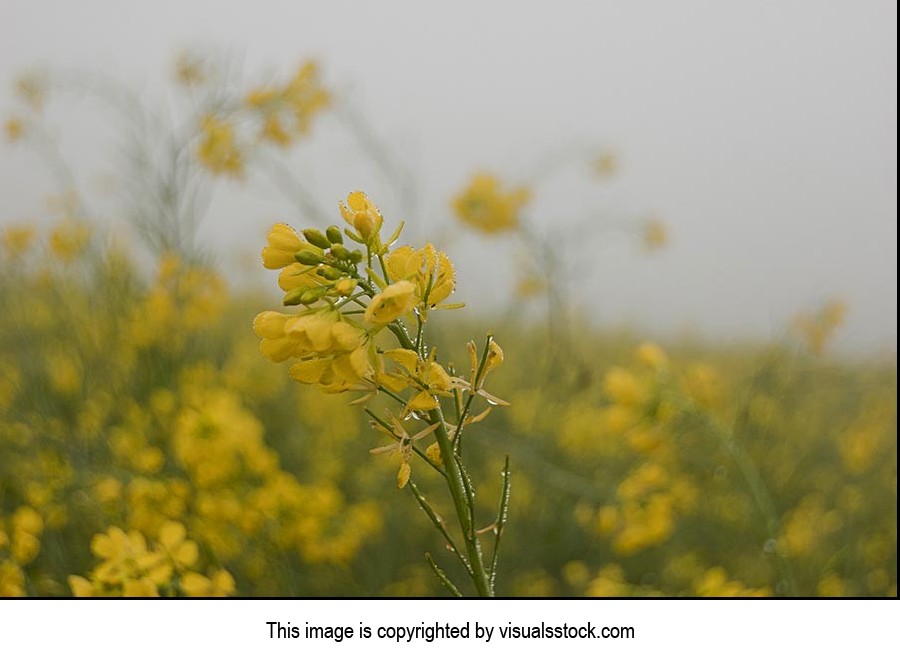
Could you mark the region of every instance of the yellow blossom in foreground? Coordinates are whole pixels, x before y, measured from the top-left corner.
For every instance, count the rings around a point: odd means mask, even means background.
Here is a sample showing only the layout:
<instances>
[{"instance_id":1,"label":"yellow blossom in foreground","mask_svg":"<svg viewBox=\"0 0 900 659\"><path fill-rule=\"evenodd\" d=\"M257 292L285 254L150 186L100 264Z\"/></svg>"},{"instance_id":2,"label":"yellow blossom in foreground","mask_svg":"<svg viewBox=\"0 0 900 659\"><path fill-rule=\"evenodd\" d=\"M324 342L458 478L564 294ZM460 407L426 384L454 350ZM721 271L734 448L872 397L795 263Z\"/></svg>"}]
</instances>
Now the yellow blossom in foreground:
<instances>
[{"instance_id":1,"label":"yellow blossom in foreground","mask_svg":"<svg viewBox=\"0 0 900 659\"><path fill-rule=\"evenodd\" d=\"M227 174L235 176L243 175L244 165L244 159L235 142L234 127L227 121L218 118L212 115L208 115L201 121L201 140L198 148L197 155L202 165L215 174Z\"/></svg>"},{"instance_id":2,"label":"yellow blossom in foreground","mask_svg":"<svg viewBox=\"0 0 900 659\"><path fill-rule=\"evenodd\" d=\"M378 209L362 191L349 193L346 205L341 201L340 210L343 218L350 226L354 228L363 242L368 243L377 237L383 222L383 217Z\"/></svg>"},{"instance_id":3,"label":"yellow blossom in foreground","mask_svg":"<svg viewBox=\"0 0 900 659\"><path fill-rule=\"evenodd\" d=\"M382 291L374 296L366 310L364 316L366 322L373 325L380 326L387 325L410 311L415 305L417 301L415 294L416 289L414 284L406 279L389 285Z\"/></svg>"},{"instance_id":4,"label":"yellow blossom in foreground","mask_svg":"<svg viewBox=\"0 0 900 659\"><path fill-rule=\"evenodd\" d=\"M507 191L502 189L500 179L490 174L477 174L472 179L468 187L455 198L452 205L459 219L465 224L484 233L493 234L516 229L519 224L519 214L522 208L530 200L531 194L527 188L517 188Z\"/></svg>"},{"instance_id":5,"label":"yellow blossom in foreground","mask_svg":"<svg viewBox=\"0 0 900 659\"><path fill-rule=\"evenodd\" d=\"M429 242L422 249L416 250L409 246L402 246L392 251L385 259L387 273L393 281L408 280L416 284L416 297L429 307L439 304L451 294L455 288L455 272L452 264L444 252L438 252Z\"/></svg>"},{"instance_id":6,"label":"yellow blossom in foreground","mask_svg":"<svg viewBox=\"0 0 900 659\"><path fill-rule=\"evenodd\" d=\"M264 266L268 269L280 269L296 263L295 255L298 251L310 249L315 250L313 246L301 239L294 229L285 223L278 223L271 228L267 237L267 246L262 249L262 258Z\"/></svg>"}]
</instances>

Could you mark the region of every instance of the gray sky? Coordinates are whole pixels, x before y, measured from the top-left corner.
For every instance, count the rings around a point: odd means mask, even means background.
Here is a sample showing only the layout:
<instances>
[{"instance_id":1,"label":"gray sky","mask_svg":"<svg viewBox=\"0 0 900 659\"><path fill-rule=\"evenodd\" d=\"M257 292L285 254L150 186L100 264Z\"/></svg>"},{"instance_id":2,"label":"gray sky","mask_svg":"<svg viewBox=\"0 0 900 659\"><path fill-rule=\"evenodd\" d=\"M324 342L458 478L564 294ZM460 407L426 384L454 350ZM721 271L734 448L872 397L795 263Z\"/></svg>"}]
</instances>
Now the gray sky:
<instances>
[{"instance_id":1,"label":"gray sky","mask_svg":"<svg viewBox=\"0 0 900 659\"><path fill-rule=\"evenodd\" d=\"M149 2L2 0L0 18L0 113L15 110L9 82L34 65L104 71L147 89L170 70L174 54L186 45L233 53L248 71L288 70L309 55L321 59L326 80L351 92L373 126L403 155L422 183L421 223L410 217L413 237L453 234L447 201L475 169L488 168L511 178L527 175L539 156L562 145L595 143L614 147L622 155L622 174L606 190L574 175L550 182L535 202L535 214L547 218L574 218L599 205L627 214L655 213L669 222L674 240L666 252L644 257L631 243L598 234L590 243L597 252L585 296L601 320L667 333L693 329L714 337L777 336L791 315L836 295L848 302L851 316L838 344L845 349L896 348L897 315L896 96L896 4L888 1L724 2L709 1L494 3L460 0L442 5L419 2L238 2L171 0ZM299 157L325 204L331 204L352 189L366 189L377 203L384 181L352 161L353 150L325 130ZM202 232L226 251L257 244L268 222L296 216L287 204L260 190L216 205ZM0 223L39 215L43 175L21 152L0 149ZM459 238L450 247L461 273L460 297L475 304L504 304L505 281L485 259L499 250ZM105 153L79 124L67 146L74 153ZM385 191L382 206L389 218L404 210Z\"/></svg>"}]
</instances>

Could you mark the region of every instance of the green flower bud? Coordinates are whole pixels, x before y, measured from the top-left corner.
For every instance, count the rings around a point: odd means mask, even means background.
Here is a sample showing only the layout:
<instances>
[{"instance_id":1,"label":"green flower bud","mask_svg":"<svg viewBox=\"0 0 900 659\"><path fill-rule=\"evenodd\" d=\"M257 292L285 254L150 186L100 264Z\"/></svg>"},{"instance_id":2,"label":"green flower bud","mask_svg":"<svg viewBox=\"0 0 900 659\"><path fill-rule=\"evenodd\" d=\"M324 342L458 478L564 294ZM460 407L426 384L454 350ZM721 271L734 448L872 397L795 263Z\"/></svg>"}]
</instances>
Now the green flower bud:
<instances>
[{"instance_id":1,"label":"green flower bud","mask_svg":"<svg viewBox=\"0 0 900 659\"><path fill-rule=\"evenodd\" d=\"M302 232L307 241L317 247L324 249L331 247L331 241L320 231L314 228L303 229Z\"/></svg>"},{"instance_id":2,"label":"green flower bud","mask_svg":"<svg viewBox=\"0 0 900 659\"><path fill-rule=\"evenodd\" d=\"M340 270L331 266L325 266L318 269L316 273L328 280L334 281L341 278L345 274Z\"/></svg>"},{"instance_id":3,"label":"green flower bud","mask_svg":"<svg viewBox=\"0 0 900 659\"><path fill-rule=\"evenodd\" d=\"M294 306L300 304L302 295L309 289L301 287L292 290L285 294L283 300L283 304L286 306Z\"/></svg>"},{"instance_id":4,"label":"green flower bud","mask_svg":"<svg viewBox=\"0 0 900 659\"><path fill-rule=\"evenodd\" d=\"M310 250L302 250L295 253L295 258L300 264L313 266L321 264L323 261L323 256Z\"/></svg>"},{"instance_id":5,"label":"green flower bud","mask_svg":"<svg viewBox=\"0 0 900 659\"><path fill-rule=\"evenodd\" d=\"M336 244L331 247L331 254L337 258L345 261L350 259L350 251L345 247L341 244Z\"/></svg>"},{"instance_id":6,"label":"green flower bud","mask_svg":"<svg viewBox=\"0 0 900 659\"><path fill-rule=\"evenodd\" d=\"M353 250L349 255L349 259L353 264L357 264L361 263L363 259L363 253L359 250Z\"/></svg>"},{"instance_id":7,"label":"green flower bud","mask_svg":"<svg viewBox=\"0 0 900 659\"><path fill-rule=\"evenodd\" d=\"M305 290L300 297L300 302L305 305L310 305L322 298L326 292L325 288L321 287L317 287Z\"/></svg>"},{"instance_id":8,"label":"green flower bud","mask_svg":"<svg viewBox=\"0 0 900 659\"><path fill-rule=\"evenodd\" d=\"M333 225L326 228L326 235L331 244L343 244L343 237L340 229L337 226Z\"/></svg>"}]
</instances>

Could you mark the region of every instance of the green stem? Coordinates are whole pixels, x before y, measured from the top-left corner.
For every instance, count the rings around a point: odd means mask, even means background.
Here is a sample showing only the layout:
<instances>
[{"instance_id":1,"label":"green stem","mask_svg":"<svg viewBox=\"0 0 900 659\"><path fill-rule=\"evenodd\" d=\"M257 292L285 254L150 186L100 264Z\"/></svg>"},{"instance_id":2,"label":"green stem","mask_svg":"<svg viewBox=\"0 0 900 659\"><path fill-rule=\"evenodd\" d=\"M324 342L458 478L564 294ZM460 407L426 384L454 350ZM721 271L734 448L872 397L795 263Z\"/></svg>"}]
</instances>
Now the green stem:
<instances>
[{"instance_id":1,"label":"green stem","mask_svg":"<svg viewBox=\"0 0 900 659\"><path fill-rule=\"evenodd\" d=\"M437 438L441 453L445 457L444 462L447 474L446 478L465 542L469 562L474 572L473 580L480 597L493 597L493 591L484 562L479 541L475 532L475 521L471 515L462 474L456 460L440 407L429 412L430 422L439 424L434 431Z\"/></svg>"},{"instance_id":2,"label":"green stem","mask_svg":"<svg viewBox=\"0 0 900 659\"><path fill-rule=\"evenodd\" d=\"M722 427L720 423L689 399L688 403L694 412L704 420L737 467L765 523L767 535L777 541L781 535L780 518L774 500L765 483L753 459L736 439L735 434ZM776 550L777 564L789 596L796 596L798 591L793 565L781 550Z\"/></svg>"},{"instance_id":3,"label":"green stem","mask_svg":"<svg viewBox=\"0 0 900 659\"><path fill-rule=\"evenodd\" d=\"M482 554L480 544L476 534L475 520L470 512L466 486L459 466L454 458L455 453L440 406L429 411L429 423L437 424L434 431L441 453L444 458L445 476L465 543L468 560L473 572L472 578L479 595L483 597L493 597L494 595ZM415 346L407 334L392 324L388 326L394 333L403 348L414 350Z\"/></svg>"}]
</instances>

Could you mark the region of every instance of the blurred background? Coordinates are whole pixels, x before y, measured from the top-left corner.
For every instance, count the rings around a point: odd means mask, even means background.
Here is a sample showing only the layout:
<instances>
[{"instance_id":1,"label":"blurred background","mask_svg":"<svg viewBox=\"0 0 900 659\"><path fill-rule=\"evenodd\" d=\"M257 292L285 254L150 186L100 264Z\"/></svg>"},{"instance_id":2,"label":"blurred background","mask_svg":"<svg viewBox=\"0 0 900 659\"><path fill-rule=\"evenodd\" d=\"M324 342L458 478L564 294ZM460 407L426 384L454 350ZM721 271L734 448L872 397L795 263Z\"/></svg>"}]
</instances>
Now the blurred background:
<instances>
[{"instance_id":1,"label":"blurred background","mask_svg":"<svg viewBox=\"0 0 900 659\"><path fill-rule=\"evenodd\" d=\"M0 7L0 109L5 125L0 171L3 266L0 377L0 594L441 594L420 554L443 551L415 504L393 490L391 466L368 455L373 434L342 399L306 391L260 357L250 326L257 311L278 306L273 277L258 264L267 229L276 221L300 227L339 224L338 202L352 190L365 190L392 226L405 219L404 243L433 243L453 259L463 311L445 312L431 340L462 362L464 342L492 328L508 355L492 389L513 404L487 421L473 469L493 502L502 453L512 455L515 484L501 595L896 595L896 61L896 4L888 2L754 2L453 3L443 9L414 2L58 2L7 0ZM148 553L165 566L149 577L146 566ZM224 456L212 467L202 465L211 450Z\"/></svg>"},{"instance_id":2,"label":"blurred background","mask_svg":"<svg viewBox=\"0 0 900 659\"><path fill-rule=\"evenodd\" d=\"M606 207L618 213L657 214L673 227L671 247L654 259L632 259L628 245L599 246L591 287L597 292L596 318L658 332L698 331L713 337L771 337L798 308L836 296L853 302L839 345L850 349L893 348L896 340L896 8L891 2L777 3L639 2L516 6L461 2L440 10L413 2L347 3L95 2L22 2L3 2L1 78L8 81L0 106L13 111L12 82L23 73L43 67L59 72L104 72L152 99L169 79L176 53L191 47L226 58L232 68L252 80L291 69L310 56L320 61L325 79L347 97L414 176L418 194L415 208L402 208L377 171L360 168L360 155L332 137L336 122L324 117L295 172L306 179L322 204L331 209L350 189L363 189L380 201L388 217L410 219L411 230L427 235L451 222L448 201L476 168L494 170L515 181L529 180L545 159L566 149L605 147L617 152L621 175L603 190L577 189L564 177L536 195L535 205L548 225ZM199 232L219 249L238 250L274 220L297 217L297 210L262 187L234 202L216 204ZM108 126L90 103L66 103L66 153L79 153L86 185L112 170ZM0 162L5 220L39 216L47 177L5 149ZM497 305L507 287L460 284L466 302ZM485 263L488 253L469 244L453 253L463 268L476 261L486 277L505 276Z\"/></svg>"}]
</instances>

